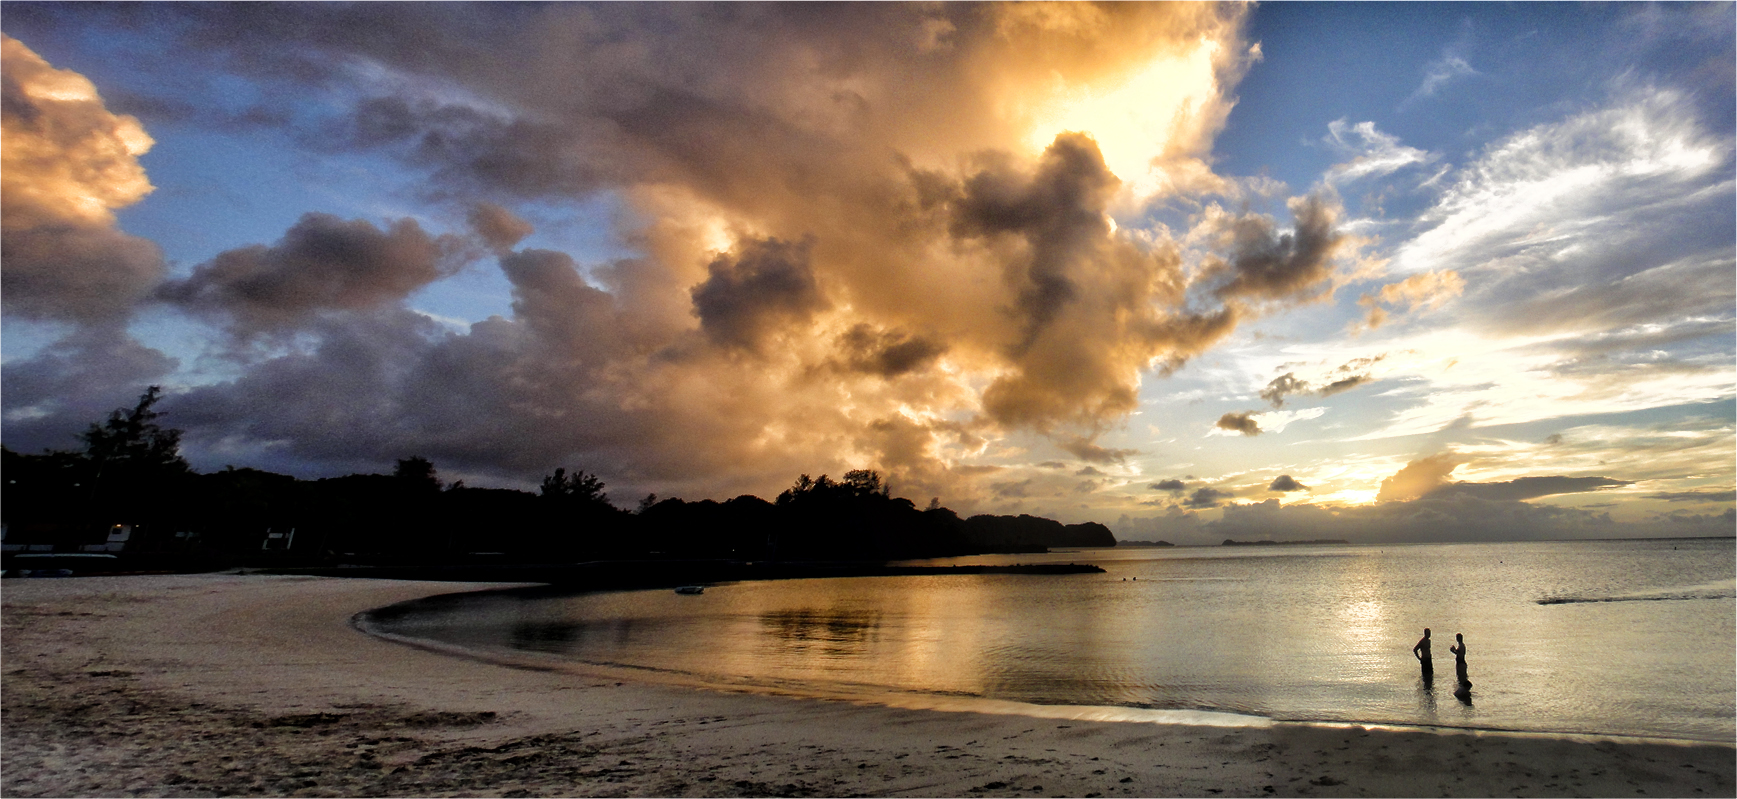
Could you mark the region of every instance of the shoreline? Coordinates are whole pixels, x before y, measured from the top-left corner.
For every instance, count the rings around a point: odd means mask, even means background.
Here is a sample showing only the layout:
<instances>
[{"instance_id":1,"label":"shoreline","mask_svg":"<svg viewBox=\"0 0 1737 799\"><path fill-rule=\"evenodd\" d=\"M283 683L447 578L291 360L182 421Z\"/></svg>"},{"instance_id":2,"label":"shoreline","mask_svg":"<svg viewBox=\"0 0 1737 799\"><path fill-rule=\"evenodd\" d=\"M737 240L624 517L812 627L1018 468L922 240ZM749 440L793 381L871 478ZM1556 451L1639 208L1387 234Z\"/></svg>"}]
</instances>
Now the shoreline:
<instances>
[{"instance_id":1,"label":"shoreline","mask_svg":"<svg viewBox=\"0 0 1737 799\"><path fill-rule=\"evenodd\" d=\"M1348 724L1279 722L1232 727L1077 718L1080 708L1054 705L1064 717L905 707L677 684L623 669L542 670L493 664L370 637L351 627L351 618L392 604L447 593L509 586L312 577L219 574L7 580L0 592L4 663L0 735L7 756L0 783L4 795L501 795L1402 796L1441 795L1732 796L1737 750L1731 743L1566 738L1554 735Z\"/></svg>"},{"instance_id":2,"label":"shoreline","mask_svg":"<svg viewBox=\"0 0 1737 799\"><path fill-rule=\"evenodd\" d=\"M1277 718L1256 713L1211 709L1150 708L1133 705L1047 704L872 686L857 691L848 686L803 684L792 688L737 678L665 668L574 659L519 650L507 651L481 650L378 630L373 615L392 606L360 611L349 622L356 631L376 639L445 656L512 668L590 675L607 674L660 685L826 701L840 701L933 712L968 712L1046 719L1087 720L1121 723L1261 728L1287 726L1428 733L1482 735L1592 743L1682 745L1731 745L1737 753L1737 741L1688 737L1569 731L1552 731L1372 720ZM471 592L429 596L429 600ZM417 599L398 604L411 605L427 600Z\"/></svg>"}]
</instances>

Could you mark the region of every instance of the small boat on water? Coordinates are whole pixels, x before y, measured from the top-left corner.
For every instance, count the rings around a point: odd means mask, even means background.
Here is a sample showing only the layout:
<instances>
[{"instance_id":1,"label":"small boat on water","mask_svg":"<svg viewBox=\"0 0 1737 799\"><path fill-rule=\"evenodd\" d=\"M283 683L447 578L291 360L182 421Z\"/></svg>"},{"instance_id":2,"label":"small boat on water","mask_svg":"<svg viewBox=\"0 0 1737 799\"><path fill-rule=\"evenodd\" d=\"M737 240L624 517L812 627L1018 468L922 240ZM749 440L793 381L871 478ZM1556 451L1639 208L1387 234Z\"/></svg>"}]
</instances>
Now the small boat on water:
<instances>
[{"instance_id":1,"label":"small boat on water","mask_svg":"<svg viewBox=\"0 0 1737 799\"><path fill-rule=\"evenodd\" d=\"M704 587L700 585L685 585L674 588L675 593L686 595L697 595L703 593Z\"/></svg>"}]
</instances>

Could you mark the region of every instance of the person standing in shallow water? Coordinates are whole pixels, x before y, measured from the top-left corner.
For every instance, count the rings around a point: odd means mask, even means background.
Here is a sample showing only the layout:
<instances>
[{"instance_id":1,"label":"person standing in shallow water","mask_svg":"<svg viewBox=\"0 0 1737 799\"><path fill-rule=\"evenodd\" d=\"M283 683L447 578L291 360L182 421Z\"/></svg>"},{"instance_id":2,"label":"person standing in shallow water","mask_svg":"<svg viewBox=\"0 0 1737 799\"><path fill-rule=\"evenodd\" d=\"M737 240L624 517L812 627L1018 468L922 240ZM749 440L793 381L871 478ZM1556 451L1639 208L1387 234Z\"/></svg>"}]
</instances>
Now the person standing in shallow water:
<instances>
[{"instance_id":1,"label":"person standing in shallow water","mask_svg":"<svg viewBox=\"0 0 1737 799\"><path fill-rule=\"evenodd\" d=\"M1467 675L1466 652L1466 647L1463 640L1463 634L1455 633L1456 645L1451 645L1450 650L1455 656L1456 675L1459 683L1462 687L1470 687L1471 683Z\"/></svg>"},{"instance_id":2,"label":"person standing in shallow water","mask_svg":"<svg viewBox=\"0 0 1737 799\"><path fill-rule=\"evenodd\" d=\"M1433 676L1433 662L1431 650L1430 628L1425 628L1421 639L1413 648L1414 655L1420 661L1423 675L1426 679Z\"/></svg>"}]
</instances>

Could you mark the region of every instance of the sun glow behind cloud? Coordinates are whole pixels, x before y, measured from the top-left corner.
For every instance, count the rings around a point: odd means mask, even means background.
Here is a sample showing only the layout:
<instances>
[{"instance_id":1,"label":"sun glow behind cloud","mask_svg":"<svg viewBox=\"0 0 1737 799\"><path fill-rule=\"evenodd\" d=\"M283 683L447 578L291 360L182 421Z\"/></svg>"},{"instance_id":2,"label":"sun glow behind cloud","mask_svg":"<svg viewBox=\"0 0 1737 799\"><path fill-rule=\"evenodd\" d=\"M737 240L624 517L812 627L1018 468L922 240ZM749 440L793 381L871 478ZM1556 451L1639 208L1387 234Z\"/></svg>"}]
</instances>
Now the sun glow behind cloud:
<instances>
[{"instance_id":1,"label":"sun glow behind cloud","mask_svg":"<svg viewBox=\"0 0 1737 799\"><path fill-rule=\"evenodd\" d=\"M225 31L222 48L261 56L190 65L105 46L104 33L132 24L106 6L19 3L6 30L66 61L53 67L8 39L6 206L7 435L14 448L56 444L148 382L163 382L201 468L218 461L324 474L375 468L414 449L470 483L532 479L556 465L602 472L617 493L720 497L778 489L792 474L875 467L918 504L937 494L956 511L1033 512L1078 520L1154 512L1152 480L1223 491L1173 509L1212 520L1233 506L1366 506L1386 478L1441 445L1472 456L1455 480L1504 480L1554 474L1664 481L1628 493L1706 491L1730 485L1730 426L1649 427L1656 418L1726 414L1732 392L1729 114L1704 113L1705 74L1603 73L1610 85L1516 111L1506 95L1449 109L1447 100L1506 81L1538 85L1548 59L1508 65L1469 43L1465 62L1394 52L1347 61L1362 32L1300 42L1249 5L1145 4L730 5L478 7L450 17L453 6L164 7L163 17ZM366 163L378 184L356 191L304 176L243 185L196 149L211 141L257 161L267 141L307 163ZM29 353L12 333L35 319L116 326ZM32 138L11 103L15 89L48 119L81 136ZM205 83L298 101L291 116L204 91ZM279 222L247 207L185 204L197 194L278 201ZM13 154L36 141L63 174L14 168ZM451 302L464 280L492 291L489 304ZM175 26L148 25L126 34L179 44ZM206 247L187 231L250 230ZM1408 73L1397 93L1378 94L1382 70ZM150 320L200 329L178 341ZM302 181L317 190L284 196L267 188ZM1269 491L1280 474L1308 490ZM1299 49L1333 55L1299 67Z\"/></svg>"},{"instance_id":2,"label":"sun glow behind cloud","mask_svg":"<svg viewBox=\"0 0 1737 799\"><path fill-rule=\"evenodd\" d=\"M1202 38L1193 49L1179 55L1165 54L1105 85L1059 86L1048 103L1034 111L1025 142L1032 152L1041 152L1062 132L1083 132L1095 139L1110 170L1139 198L1149 197L1165 189L1171 182L1158 162L1179 135L1200 123L1197 118L1220 97L1215 64L1221 49L1219 42Z\"/></svg>"}]
</instances>

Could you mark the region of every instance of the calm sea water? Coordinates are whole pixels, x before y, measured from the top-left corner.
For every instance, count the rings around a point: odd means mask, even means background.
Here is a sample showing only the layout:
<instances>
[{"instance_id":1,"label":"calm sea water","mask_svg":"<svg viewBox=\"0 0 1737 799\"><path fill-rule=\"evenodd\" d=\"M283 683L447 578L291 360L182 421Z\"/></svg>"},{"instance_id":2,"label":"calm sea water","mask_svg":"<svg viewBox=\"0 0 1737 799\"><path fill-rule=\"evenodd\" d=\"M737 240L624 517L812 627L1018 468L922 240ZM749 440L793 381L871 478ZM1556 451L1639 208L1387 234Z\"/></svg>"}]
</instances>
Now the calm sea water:
<instances>
[{"instance_id":1,"label":"calm sea water","mask_svg":"<svg viewBox=\"0 0 1737 799\"><path fill-rule=\"evenodd\" d=\"M383 631L491 653L670 670L725 684L848 694L1238 713L1283 720L1378 723L1733 741L1737 708L1737 587L1733 541L1705 539L1349 547L1091 549L1042 555L990 556L931 562L1077 562L1099 564L1107 573L1063 576L991 575L766 581L715 585L696 597L660 590L531 599L494 595L410 613L385 623ZM1466 637L1472 694L1456 699L1452 643L1456 631ZM1435 677L1426 683L1410 650L1426 626L1434 630Z\"/></svg>"}]
</instances>

